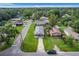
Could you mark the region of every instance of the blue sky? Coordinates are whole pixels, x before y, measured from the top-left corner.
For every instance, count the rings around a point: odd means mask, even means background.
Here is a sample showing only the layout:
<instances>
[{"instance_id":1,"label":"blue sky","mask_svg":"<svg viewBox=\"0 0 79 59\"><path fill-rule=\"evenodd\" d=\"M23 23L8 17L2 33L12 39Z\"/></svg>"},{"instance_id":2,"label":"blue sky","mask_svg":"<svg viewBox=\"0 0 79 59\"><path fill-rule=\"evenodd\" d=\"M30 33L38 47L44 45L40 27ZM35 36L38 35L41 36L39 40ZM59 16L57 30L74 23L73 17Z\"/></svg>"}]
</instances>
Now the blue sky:
<instances>
[{"instance_id":1,"label":"blue sky","mask_svg":"<svg viewBox=\"0 0 79 59\"><path fill-rule=\"evenodd\" d=\"M79 7L79 3L0 3L0 8L23 8L36 7Z\"/></svg>"}]
</instances>

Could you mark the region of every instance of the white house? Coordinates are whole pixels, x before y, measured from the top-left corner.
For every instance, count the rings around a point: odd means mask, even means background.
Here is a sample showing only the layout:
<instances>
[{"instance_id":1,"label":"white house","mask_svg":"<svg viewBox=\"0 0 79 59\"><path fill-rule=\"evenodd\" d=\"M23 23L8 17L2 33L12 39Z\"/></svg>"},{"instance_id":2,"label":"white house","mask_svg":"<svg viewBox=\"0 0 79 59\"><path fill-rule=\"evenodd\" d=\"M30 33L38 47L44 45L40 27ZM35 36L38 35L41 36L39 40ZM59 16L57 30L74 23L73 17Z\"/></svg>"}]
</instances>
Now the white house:
<instances>
[{"instance_id":1,"label":"white house","mask_svg":"<svg viewBox=\"0 0 79 59\"><path fill-rule=\"evenodd\" d=\"M43 26L36 26L35 29L34 33L35 37L35 38L39 38L39 37L43 38L44 36L44 31Z\"/></svg>"}]
</instances>

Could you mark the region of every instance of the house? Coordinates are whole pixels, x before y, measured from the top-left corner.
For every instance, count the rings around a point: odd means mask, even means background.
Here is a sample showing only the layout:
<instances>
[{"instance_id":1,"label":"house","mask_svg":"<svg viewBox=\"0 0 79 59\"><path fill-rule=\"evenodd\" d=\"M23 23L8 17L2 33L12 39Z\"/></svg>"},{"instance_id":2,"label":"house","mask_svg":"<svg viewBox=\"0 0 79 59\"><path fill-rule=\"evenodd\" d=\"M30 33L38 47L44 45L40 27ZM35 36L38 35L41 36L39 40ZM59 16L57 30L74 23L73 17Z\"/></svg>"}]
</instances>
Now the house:
<instances>
[{"instance_id":1,"label":"house","mask_svg":"<svg viewBox=\"0 0 79 59\"><path fill-rule=\"evenodd\" d=\"M43 16L43 17L40 18L40 20L48 20L48 18Z\"/></svg>"},{"instance_id":2,"label":"house","mask_svg":"<svg viewBox=\"0 0 79 59\"><path fill-rule=\"evenodd\" d=\"M40 26L45 25L45 22L41 20L37 20L35 23L36 26Z\"/></svg>"},{"instance_id":3,"label":"house","mask_svg":"<svg viewBox=\"0 0 79 59\"><path fill-rule=\"evenodd\" d=\"M49 23L48 18L43 16L43 17L40 18L40 20L42 20L45 24Z\"/></svg>"},{"instance_id":4,"label":"house","mask_svg":"<svg viewBox=\"0 0 79 59\"><path fill-rule=\"evenodd\" d=\"M35 37L35 38L39 38L39 37L43 38L44 36L44 30L43 26L36 26L35 29L34 33Z\"/></svg>"},{"instance_id":5,"label":"house","mask_svg":"<svg viewBox=\"0 0 79 59\"><path fill-rule=\"evenodd\" d=\"M48 24L49 22L47 17L42 17L38 20L37 20L35 24L38 26L40 26Z\"/></svg>"},{"instance_id":6,"label":"house","mask_svg":"<svg viewBox=\"0 0 79 59\"><path fill-rule=\"evenodd\" d=\"M64 31L67 36L71 36L77 41L79 41L79 34L74 31L73 28L69 27L64 30Z\"/></svg>"},{"instance_id":7,"label":"house","mask_svg":"<svg viewBox=\"0 0 79 59\"><path fill-rule=\"evenodd\" d=\"M68 17L72 17L68 14L65 14L61 17L63 18Z\"/></svg>"},{"instance_id":8,"label":"house","mask_svg":"<svg viewBox=\"0 0 79 59\"><path fill-rule=\"evenodd\" d=\"M20 18L15 18L11 19L12 24L17 26L22 25L23 25L23 20Z\"/></svg>"},{"instance_id":9,"label":"house","mask_svg":"<svg viewBox=\"0 0 79 59\"><path fill-rule=\"evenodd\" d=\"M56 26L52 27L51 31L50 29L49 31L49 35L51 36L60 37L61 36L61 32L59 30Z\"/></svg>"}]
</instances>

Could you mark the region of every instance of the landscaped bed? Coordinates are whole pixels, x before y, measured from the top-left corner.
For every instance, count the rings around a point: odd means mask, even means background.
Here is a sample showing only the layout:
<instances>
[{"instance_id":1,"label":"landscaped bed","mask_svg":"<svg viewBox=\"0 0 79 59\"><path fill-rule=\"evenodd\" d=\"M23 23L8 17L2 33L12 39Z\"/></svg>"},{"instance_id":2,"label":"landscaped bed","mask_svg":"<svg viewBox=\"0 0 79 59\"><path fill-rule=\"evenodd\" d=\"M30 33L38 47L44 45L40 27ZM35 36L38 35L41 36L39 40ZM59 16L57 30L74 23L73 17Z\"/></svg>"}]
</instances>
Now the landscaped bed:
<instances>
[{"instance_id":1,"label":"landscaped bed","mask_svg":"<svg viewBox=\"0 0 79 59\"><path fill-rule=\"evenodd\" d=\"M22 51L27 52L36 52L38 43L38 41L39 40L35 39L34 34L34 28L35 24L33 22L30 27L26 36L23 42L22 41L21 49Z\"/></svg>"}]
</instances>

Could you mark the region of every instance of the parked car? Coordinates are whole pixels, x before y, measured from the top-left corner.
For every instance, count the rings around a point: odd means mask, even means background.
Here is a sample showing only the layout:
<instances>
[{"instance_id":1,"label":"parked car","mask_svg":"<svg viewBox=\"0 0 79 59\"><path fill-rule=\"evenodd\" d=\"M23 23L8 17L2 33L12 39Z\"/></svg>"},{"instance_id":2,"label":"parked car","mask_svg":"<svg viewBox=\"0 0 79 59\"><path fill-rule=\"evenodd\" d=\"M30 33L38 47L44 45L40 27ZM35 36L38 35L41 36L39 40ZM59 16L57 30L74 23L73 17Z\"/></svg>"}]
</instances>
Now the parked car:
<instances>
[{"instance_id":1,"label":"parked car","mask_svg":"<svg viewBox=\"0 0 79 59\"><path fill-rule=\"evenodd\" d=\"M46 52L48 53L46 54L57 54L56 50L50 50Z\"/></svg>"}]
</instances>

